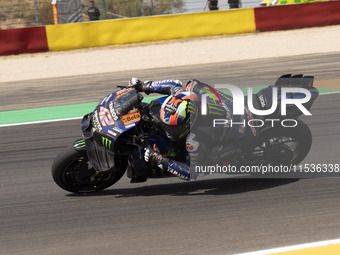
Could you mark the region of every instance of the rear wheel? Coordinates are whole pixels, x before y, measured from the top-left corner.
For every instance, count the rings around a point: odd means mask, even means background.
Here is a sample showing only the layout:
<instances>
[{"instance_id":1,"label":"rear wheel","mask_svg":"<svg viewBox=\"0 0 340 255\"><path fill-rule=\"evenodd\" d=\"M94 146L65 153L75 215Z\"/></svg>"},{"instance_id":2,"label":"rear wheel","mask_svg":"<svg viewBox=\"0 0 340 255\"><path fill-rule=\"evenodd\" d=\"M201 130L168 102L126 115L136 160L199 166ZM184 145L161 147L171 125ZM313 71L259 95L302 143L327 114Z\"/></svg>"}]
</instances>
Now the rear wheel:
<instances>
[{"instance_id":1,"label":"rear wheel","mask_svg":"<svg viewBox=\"0 0 340 255\"><path fill-rule=\"evenodd\" d=\"M293 166L299 164L306 157L310 150L312 143L312 135L310 130L308 126L301 120L297 120L297 126L293 127L277 127L266 130L261 133L256 147L252 154L253 162L250 164L255 165L267 165L269 164L273 166ZM274 176L281 176L278 174Z\"/></svg>"},{"instance_id":2,"label":"rear wheel","mask_svg":"<svg viewBox=\"0 0 340 255\"><path fill-rule=\"evenodd\" d=\"M58 186L67 191L77 193L89 193L105 189L117 182L124 174L127 166L126 161L122 157L118 157L115 159L116 167L110 170L103 172L97 172L90 164L85 150L83 151L76 151L72 145L60 153L55 159L52 166L52 175L55 182Z\"/></svg>"}]
</instances>

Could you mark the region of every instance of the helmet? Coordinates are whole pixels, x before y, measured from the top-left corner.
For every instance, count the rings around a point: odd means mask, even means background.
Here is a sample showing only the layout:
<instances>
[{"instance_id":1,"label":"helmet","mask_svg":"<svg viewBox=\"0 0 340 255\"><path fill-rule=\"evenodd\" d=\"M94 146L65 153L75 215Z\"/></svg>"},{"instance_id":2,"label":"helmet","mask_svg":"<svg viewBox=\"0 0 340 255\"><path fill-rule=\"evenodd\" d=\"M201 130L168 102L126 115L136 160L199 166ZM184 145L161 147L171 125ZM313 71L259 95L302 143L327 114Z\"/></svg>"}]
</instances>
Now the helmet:
<instances>
[{"instance_id":1,"label":"helmet","mask_svg":"<svg viewBox=\"0 0 340 255\"><path fill-rule=\"evenodd\" d=\"M190 99L197 100L197 95L191 93L186 91L181 91L167 98L166 98L161 107L160 112L160 118L162 122L162 126L167 135L172 141L176 141L182 139L186 137L190 130L190 114L193 107L191 107Z\"/></svg>"}]
</instances>

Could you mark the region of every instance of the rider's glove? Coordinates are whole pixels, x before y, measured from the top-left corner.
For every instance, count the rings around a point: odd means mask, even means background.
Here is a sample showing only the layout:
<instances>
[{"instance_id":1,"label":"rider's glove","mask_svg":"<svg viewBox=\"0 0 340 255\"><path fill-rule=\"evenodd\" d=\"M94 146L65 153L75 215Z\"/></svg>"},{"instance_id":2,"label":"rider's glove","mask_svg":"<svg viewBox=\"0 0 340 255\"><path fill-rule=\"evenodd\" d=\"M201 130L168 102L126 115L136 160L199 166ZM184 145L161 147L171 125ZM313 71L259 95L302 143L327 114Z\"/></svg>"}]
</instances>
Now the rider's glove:
<instances>
[{"instance_id":1,"label":"rider's glove","mask_svg":"<svg viewBox=\"0 0 340 255\"><path fill-rule=\"evenodd\" d=\"M148 95L153 92L152 88L151 87L152 81L144 81L143 83L142 90L144 93Z\"/></svg>"},{"instance_id":2,"label":"rider's glove","mask_svg":"<svg viewBox=\"0 0 340 255\"><path fill-rule=\"evenodd\" d=\"M152 90L150 89L152 82L153 81L146 80L148 81L144 81L142 88L142 91L146 93L147 94L153 93L152 92Z\"/></svg>"},{"instance_id":3,"label":"rider's glove","mask_svg":"<svg viewBox=\"0 0 340 255\"><path fill-rule=\"evenodd\" d=\"M143 82L141 81L137 78L131 78L131 81L130 79L128 87L132 87L136 89L138 93L139 92L143 91Z\"/></svg>"},{"instance_id":4,"label":"rider's glove","mask_svg":"<svg viewBox=\"0 0 340 255\"><path fill-rule=\"evenodd\" d=\"M155 143L154 148L150 147L145 148L144 160L149 163L157 165L160 168L164 170L166 170L168 165L168 159L162 156L159 151L157 147L156 149L156 145Z\"/></svg>"}]
</instances>

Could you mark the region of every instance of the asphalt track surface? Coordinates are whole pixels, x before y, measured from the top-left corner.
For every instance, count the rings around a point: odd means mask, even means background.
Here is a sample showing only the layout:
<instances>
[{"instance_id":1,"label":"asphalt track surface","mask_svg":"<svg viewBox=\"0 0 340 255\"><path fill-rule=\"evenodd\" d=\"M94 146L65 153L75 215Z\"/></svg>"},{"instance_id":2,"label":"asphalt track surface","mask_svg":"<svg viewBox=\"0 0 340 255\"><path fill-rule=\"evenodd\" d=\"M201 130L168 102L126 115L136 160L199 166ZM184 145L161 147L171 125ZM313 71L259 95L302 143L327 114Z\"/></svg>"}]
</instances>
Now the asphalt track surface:
<instances>
[{"instance_id":1,"label":"asphalt track surface","mask_svg":"<svg viewBox=\"0 0 340 255\"><path fill-rule=\"evenodd\" d=\"M309 242L339 238L340 228L340 179L278 180L242 179L228 179L221 175L208 177L188 183L175 178L150 180L141 184L131 184L125 176L115 185L104 191L88 196L67 193L56 186L51 177L50 170L53 159L57 153L80 136L79 120L1 128L0 169L0 254L191 254L231 254ZM148 79L178 78L184 80L193 77L212 84L225 82L243 86L271 84L282 73L303 73L316 76L319 80L340 78L340 53L325 55L319 54L294 57L235 62L151 70L29 81L3 84L8 87L0 97L4 110L28 108L33 105L45 106L92 102L111 92L114 84L126 84L126 80L132 76ZM310 126L314 137L312 150L303 163L339 163L340 121L340 94L319 96L312 109L313 117L303 118Z\"/></svg>"}]
</instances>

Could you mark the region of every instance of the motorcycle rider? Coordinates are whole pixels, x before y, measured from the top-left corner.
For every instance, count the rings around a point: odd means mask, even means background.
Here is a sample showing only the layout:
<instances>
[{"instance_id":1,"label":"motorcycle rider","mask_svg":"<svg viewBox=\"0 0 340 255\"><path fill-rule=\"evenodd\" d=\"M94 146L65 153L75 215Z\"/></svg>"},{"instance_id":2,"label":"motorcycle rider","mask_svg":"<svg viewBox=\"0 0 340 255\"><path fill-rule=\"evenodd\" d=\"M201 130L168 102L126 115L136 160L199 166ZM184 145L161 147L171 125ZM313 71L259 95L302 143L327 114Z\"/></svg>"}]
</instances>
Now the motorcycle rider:
<instances>
[{"instance_id":1,"label":"motorcycle rider","mask_svg":"<svg viewBox=\"0 0 340 255\"><path fill-rule=\"evenodd\" d=\"M168 138L173 142L175 146L186 146L189 160L185 163L172 160L160 154L156 147L149 147L145 148L144 161L152 163L184 180L188 180L196 178L198 174L193 169L195 165L204 164L208 165L219 162L223 164L236 164L243 160L240 156L242 150L252 149L255 144L257 137L257 133L254 128L251 133L249 127L244 127L239 124L217 128L213 127L212 122L213 118L242 120L245 116L234 116L231 114L232 106L232 98L220 92L217 92L221 99L221 105L212 102L213 99L207 103L208 113L205 117L200 114L200 97L206 91L205 86L209 86L196 80L192 80L187 83L186 88L183 88L182 82L177 80L147 81L143 82L136 78L132 78L129 82L129 86L133 87L139 92L143 92L147 94L156 93L168 95L160 107L159 117L163 128ZM248 120L252 117L247 110Z\"/></svg>"}]
</instances>

